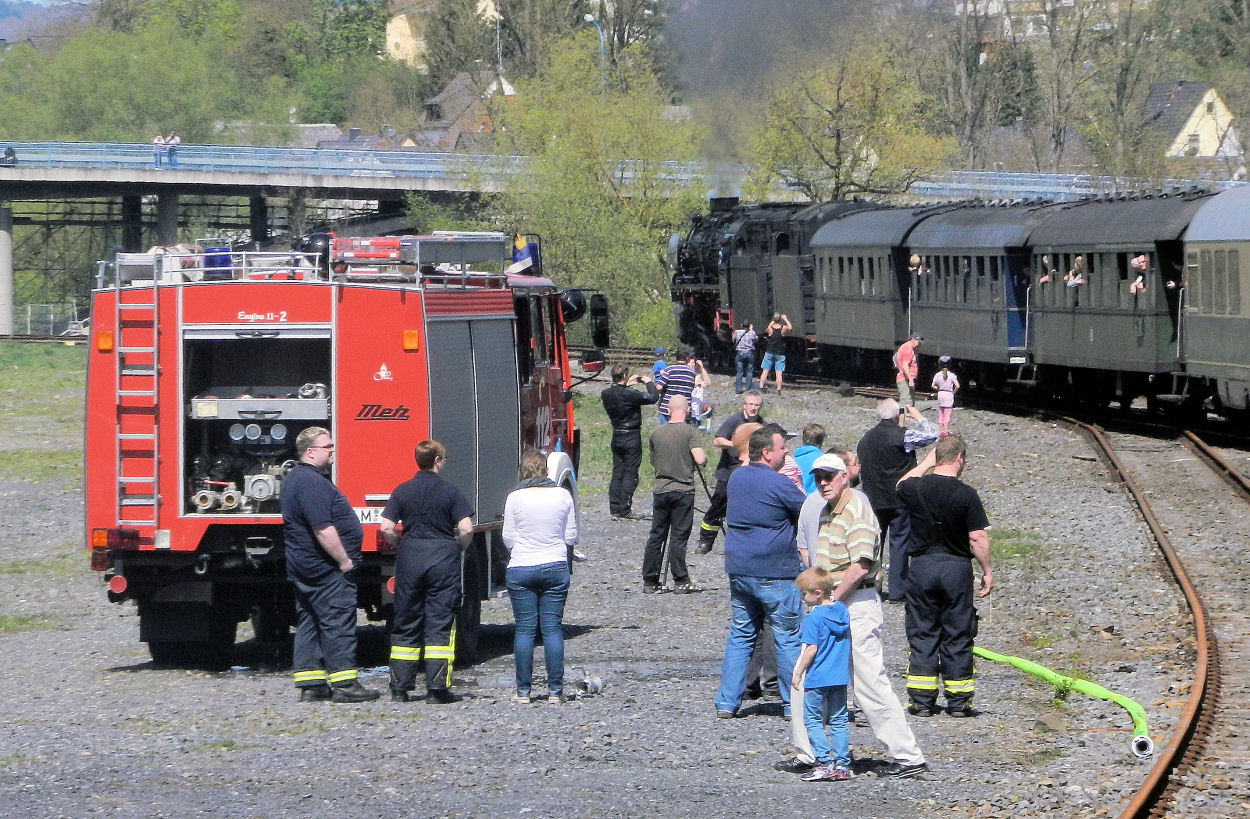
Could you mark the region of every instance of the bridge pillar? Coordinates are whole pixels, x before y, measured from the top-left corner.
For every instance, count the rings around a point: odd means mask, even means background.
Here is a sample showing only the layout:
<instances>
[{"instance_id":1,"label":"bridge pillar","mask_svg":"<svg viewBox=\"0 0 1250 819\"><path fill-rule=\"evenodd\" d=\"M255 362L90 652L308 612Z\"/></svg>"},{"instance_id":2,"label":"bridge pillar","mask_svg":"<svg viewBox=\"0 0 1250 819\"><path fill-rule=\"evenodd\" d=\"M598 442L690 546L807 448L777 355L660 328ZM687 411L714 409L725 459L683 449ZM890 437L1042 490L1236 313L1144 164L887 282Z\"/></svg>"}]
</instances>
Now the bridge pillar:
<instances>
[{"instance_id":1,"label":"bridge pillar","mask_svg":"<svg viewBox=\"0 0 1250 819\"><path fill-rule=\"evenodd\" d=\"M306 231L306 199L303 190L292 190L288 198L288 224L291 237L297 237L303 235Z\"/></svg>"},{"instance_id":2,"label":"bridge pillar","mask_svg":"<svg viewBox=\"0 0 1250 819\"><path fill-rule=\"evenodd\" d=\"M139 252L143 250L142 211L141 196L123 196L121 201L122 209L122 251L127 252Z\"/></svg>"},{"instance_id":3,"label":"bridge pillar","mask_svg":"<svg viewBox=\"0 0 1250 819\"><path fill-rule=\"evenodd\" d=\"M14 330L13 317L13 303L14 281L13 268L12 213L9 208L0 207L0 336L11 336Z\"/></svg>"},{"instance_id":4,"label":"bridge pillar","mask_svg":"<svg viewBox=\"0 0 1250 819\"><path fill-rule=\"evenodd\" d=\"M267 201L263 195L255 195L250 198L250 238L258 246L267 242L270 237Z\"/></svg>"},{"instance_id":5,"label":"bridge pillar","mask_svg":"<svg viewBox=\"0 0 1250 819\"><path fill-rule=\"evenodd\" d=\"M157 204L157 243L166 246L178 244L178 212L179 198L176 193L168 192L158 193Z\"/></svg>"}]
</instances>

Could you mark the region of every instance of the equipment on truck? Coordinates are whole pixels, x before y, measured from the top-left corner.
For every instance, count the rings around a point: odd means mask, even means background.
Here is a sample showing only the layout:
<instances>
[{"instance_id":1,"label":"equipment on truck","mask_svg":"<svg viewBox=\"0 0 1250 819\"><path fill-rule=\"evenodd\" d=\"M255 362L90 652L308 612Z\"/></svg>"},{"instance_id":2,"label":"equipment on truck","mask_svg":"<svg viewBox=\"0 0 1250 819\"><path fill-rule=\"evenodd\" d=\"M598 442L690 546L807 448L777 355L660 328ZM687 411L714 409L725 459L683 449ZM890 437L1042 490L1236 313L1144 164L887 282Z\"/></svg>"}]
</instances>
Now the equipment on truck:
<instances>
[{"instance_id":1,"label":"equipment on truck","mask_svg":"<svg viewBox=\"0 0 1250 819\"><path fill-rule=\"evenodd\" d=\"M111 601L137 603L141 638L157 662L227 666L238 623L251 617L259 639L286 639L295 614L285 572L279 502L284 478L295 462L294 440L309 425L333 428L339 451L332 479L351 502L366 531L358 585L359 604L370 620L390 620L395 554L376 529L391 489L412 475L412 447L426 437L441 441L453 456L441 475L464 491L477 510L475 537L462 562L463 602L458 621L459 657L473 654L482 600L502 593L507 557L500 534L504 506L523 447L548 452L549 475L577 497L578 434L574 425L564 325L584 313L585 298L575 291L561 292L532 265L523 276L504 272L513 255L510 236L459 232L424 236L349 238L320 233L298 239L292 252L249 252L210 241L117 256L101 265L93 294L86 423L87 531L92 568L103 573Z\"/></svg>"}]
</instances>

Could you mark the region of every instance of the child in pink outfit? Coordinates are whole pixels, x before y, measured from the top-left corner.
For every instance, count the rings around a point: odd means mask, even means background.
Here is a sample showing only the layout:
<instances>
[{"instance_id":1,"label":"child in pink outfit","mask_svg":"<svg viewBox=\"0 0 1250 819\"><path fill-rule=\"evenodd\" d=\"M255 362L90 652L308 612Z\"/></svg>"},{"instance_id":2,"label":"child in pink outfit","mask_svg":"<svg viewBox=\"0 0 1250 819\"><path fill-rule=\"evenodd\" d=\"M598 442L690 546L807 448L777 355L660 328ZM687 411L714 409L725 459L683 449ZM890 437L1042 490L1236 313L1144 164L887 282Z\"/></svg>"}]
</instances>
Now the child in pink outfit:
<instances>
[{"instance_id":1,"label":"child in pink outfit","mask_svg":"<svg viewBox=\"0 0 1250 819\"><path fill-rule=\"evenodd\" d=\"M938 419L939 435L944 436L949 434L950 423L953 411L955 393L961 387L956 375L949 368L951 357L944 355L939 358L940 371L934 375L931 386L937 393Z\"/></svg>"}]
</instances>

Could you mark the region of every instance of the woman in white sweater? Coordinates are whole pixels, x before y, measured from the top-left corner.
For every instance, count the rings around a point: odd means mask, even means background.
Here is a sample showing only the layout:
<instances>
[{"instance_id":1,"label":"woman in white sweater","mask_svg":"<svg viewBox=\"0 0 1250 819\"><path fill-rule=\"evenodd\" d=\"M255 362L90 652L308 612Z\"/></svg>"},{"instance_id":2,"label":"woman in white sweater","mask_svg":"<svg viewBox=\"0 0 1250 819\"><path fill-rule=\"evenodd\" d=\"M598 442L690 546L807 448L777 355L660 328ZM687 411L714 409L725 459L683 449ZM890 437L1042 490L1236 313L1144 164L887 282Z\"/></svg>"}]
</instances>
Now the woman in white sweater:
<instances>
[{"instance_id":1,"label":"woman in white sweater","mask_svg":"<svg viewBox=\"0 0 1250 819\"><path fill-rule=\"evenodd\" d=\"M532 701L531 693L534 644L539 627L542 631L547 675L547 701L552 704L563 702L563 643L562 620L570 582L570 553L578 538L576 510L570 493L546 477L546 459L539 451L529 450L523 454L520 467L521 484L506 499L502 538L511 555L506 572L506 584L515 618L514 655L517 684L513 702L528 703Z\"/></svg>"}]
</instances>

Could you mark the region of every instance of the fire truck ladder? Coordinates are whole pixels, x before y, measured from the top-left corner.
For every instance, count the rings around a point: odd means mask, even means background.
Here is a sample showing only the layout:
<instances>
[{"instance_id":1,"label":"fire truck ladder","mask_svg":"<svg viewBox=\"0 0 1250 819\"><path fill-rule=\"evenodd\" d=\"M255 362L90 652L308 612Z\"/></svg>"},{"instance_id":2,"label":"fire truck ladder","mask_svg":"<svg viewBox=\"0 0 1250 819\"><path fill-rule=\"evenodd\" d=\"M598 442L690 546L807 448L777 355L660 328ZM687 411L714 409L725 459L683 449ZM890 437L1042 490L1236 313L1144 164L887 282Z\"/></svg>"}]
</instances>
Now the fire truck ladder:
<instances>
[{"instance_id":1,"label":"fire truck ladder","mask_svg":"<svg viewBox=\"0 0 1250 819\"><path fill-rule=\"evenodd\" d=\"M116 286L115 317L117 361L116 374L116 406L118 505L118 525L155 526L160 502L157 483L158 447L158 335L157 326L159 282L153 281L151 287L123 287L119 276Z\"/></svg>"}]
</instances>

